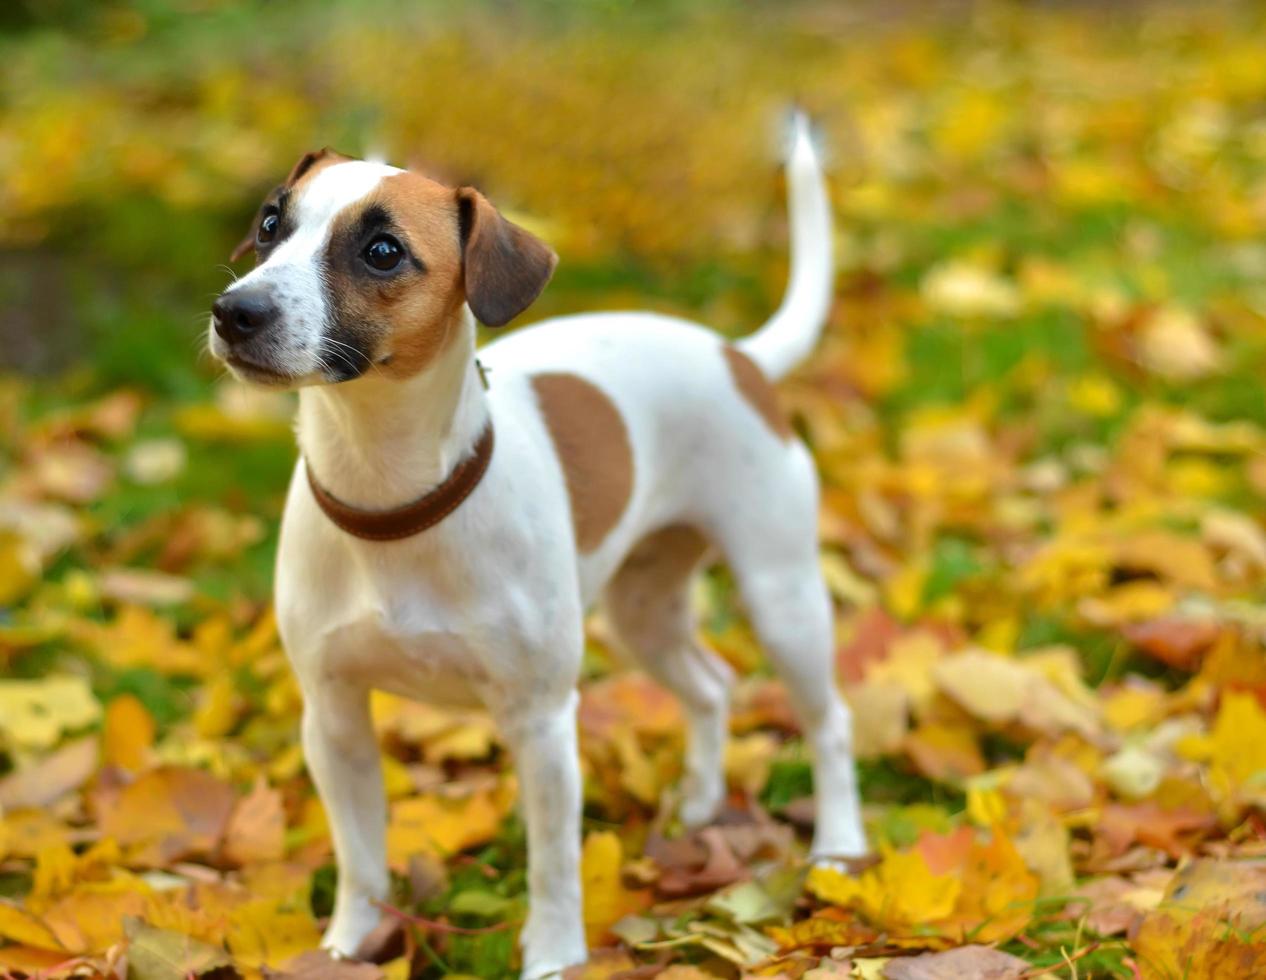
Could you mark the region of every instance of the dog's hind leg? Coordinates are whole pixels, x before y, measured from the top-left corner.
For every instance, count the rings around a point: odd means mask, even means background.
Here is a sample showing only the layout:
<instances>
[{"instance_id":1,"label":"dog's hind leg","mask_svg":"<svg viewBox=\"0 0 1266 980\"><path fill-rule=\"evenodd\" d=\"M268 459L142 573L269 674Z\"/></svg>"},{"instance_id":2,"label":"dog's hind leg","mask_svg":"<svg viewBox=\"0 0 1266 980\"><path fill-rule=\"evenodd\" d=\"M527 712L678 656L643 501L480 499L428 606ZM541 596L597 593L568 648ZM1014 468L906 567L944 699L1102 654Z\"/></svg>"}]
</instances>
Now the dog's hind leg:
<instances>
[{"instance_id":1,"label":"dog's hind leg","mask_svg":"<svg viewBox=\"0 0 1266 980\"><path fill-rule=\"evenodd\" d=\"M866 853L852 749L852 715L838 692L834 678L832 606L818 563L817 518L817 484L812 461L803 447L795 446L793 465L766 469L767 486L727 510L721 534L727 559L738 583L748 615L770 661L786 685L814 757L816 819L813 853L817 858L856 857Z\"/></svg>"},{"instance_id":2,"label":"dog's hind leg","mask_svg":"<svg viewBox=\"0 0 1266 980\"><path fill-rule=\"evenodd\" d=\"M689 597L691 578L709 549L706 540L695 531L684 526L667 528L649 536L635 548L607 587L605 606L616 635L639 665L680 699L688 721L686 757L679 816L688 827L705 824L715 817L725 796L723 761L728 731L729 697L734 675L727 664L698 643Z\"/></svg>"},{"instance_id":3,"label":"dog's hind leg","mask_svg":"<svg viewBox=\"0 0 1266 980\"><path fill-rule=\"evenodd\" d=\"M367 691L336 684L323 684L305 692L302 738L307 765L319 792L329 822L338 865L339 877L333 917L321 944L344 956L354 956L363 940L379 922L382 910L375 904L386 899L389 883L385 851L386 809L378 745L370 721Z\"/></svg>"}]
</instances>

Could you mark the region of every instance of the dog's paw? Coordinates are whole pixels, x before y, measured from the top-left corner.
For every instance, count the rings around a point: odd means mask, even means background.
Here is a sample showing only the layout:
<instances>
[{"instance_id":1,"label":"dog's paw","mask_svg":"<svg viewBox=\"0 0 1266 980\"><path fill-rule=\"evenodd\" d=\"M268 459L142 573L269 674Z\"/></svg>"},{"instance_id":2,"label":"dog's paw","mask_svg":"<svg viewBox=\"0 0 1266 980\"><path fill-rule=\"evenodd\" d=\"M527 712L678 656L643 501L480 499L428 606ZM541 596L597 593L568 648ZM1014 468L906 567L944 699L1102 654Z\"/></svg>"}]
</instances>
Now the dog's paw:
<instances>
[{"instance_id":1,"label":"dog's paw","mask_svg":"<svg viewBox=\"0 0 1266 980\"><path fill-rule=\"evenodd\" d=\"M863 837L858 841L852 841L829 850L815 847L810 851L809 860L813 867L825 868L847 874L856 874L877 862L877 857L868 847Z\"/></svg>"},{"instance_id":2,"label":"dog's paw","mask_svg":"<svg viewBox=\"0 0 1266 980\"><path fill-rule=\"evenodd\" d=\"M321 941L321 948L328 950L333 958L353 960L357 959L363 943L379 924L381 916L375 909L358 915L336 915L326 931Z\"/></svg>"},{"instance_id":3,"label":"dog's paw","mask_svg":"<svg viewBox=\"0 0 1266 980\"><path fill-rule=\"evenodd\" d=\"M552 941L539 941L540 934L535 932L524 937L523 948L523 966L519 980L550 980L554 978L565 978L580 971L571 968L581 966L588 960L588 949L582 933L577 932L570 937L556 933L551 937Z\"/></svg>"},{"instance_id":4,"label":"dog's paw","mask_svg":"<svg viewBox=\"0 0 1266 980\"><path fill-rule=\"evenodd\" d=\"M681 788L681 801L677 809L677 815L684 827L690 830L699 829L713 822L719 813L725 799L725 784L719 773L712 777L704 778L688 775L683 781Z\"/></svg>"},{"instance_id":5,"label":"dog's paw","mask_svg":"<svg viewBox=\"0 0 1266 980\"><path fill-rule=\"evenodd\" d=\"M587 951L577 959L565 959L560 964L555 957L547 962L530 963L525 965L520 975L520 980L567 980L571 977L580 975L587 958Z\"/></svg>"}]
</instances>

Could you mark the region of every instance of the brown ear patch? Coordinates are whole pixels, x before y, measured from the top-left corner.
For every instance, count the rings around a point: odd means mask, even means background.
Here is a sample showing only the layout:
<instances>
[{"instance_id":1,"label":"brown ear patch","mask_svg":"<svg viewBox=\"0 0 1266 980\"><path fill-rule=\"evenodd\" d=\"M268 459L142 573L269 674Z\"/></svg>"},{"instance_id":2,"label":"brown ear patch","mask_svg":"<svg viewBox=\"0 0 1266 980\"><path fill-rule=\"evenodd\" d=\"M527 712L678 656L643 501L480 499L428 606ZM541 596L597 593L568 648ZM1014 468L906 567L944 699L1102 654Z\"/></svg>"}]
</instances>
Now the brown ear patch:
<instances>
[{"instance_id":1,"label":"brown ear patch","mask_svg":"<svg viewBox=\"0 0 1266 980\"><path fill-rule=\"evenodd\" d=\"M463 271L466 300L477 318L487 326L502 326L531 305L547 284L557 263L557 255L536 237L506 219L474 188L464 187L457 190L460 235L463 249Z\"/></svg>"},{"instance_id":2,"label":"brown ear patch","mask_svg":"<svg viewBox=\"0 0 1266 980\"><path fill-rule=\"evenodd\" d=\"M790 439L793 431L789 421L780 404L777 393L756 363L739 349L726 344L722 349L733 380L740 395L761 417L770 430L782 440Z\"/></svg>"},{"instance_id":3,"label":"brown ear patch","mask_svg":"<svg viewBox=\"0 0 1266 980\"><path fill-rule=\"evenodd\" d=\"M322 169L335 164L352 161L354 159L327 146L319 150L306 153L293 167L285 182L286 186L294 188L303 178L313 176Z\"/></svg>"},{"instance_id":4,"label":"brown ear patch","mask_svg":"<svg viewBox=\"0 0 1266 980\"><path fill-rule=\"evenodd\" d=\"M545 422L564 472L579 552L586 553L597 548L622 517L632 494L634 473L632 451L623 419L609 397L590 382L574 374L558 372L535 375L532 382Z\"/></svg>"}]
</instances>

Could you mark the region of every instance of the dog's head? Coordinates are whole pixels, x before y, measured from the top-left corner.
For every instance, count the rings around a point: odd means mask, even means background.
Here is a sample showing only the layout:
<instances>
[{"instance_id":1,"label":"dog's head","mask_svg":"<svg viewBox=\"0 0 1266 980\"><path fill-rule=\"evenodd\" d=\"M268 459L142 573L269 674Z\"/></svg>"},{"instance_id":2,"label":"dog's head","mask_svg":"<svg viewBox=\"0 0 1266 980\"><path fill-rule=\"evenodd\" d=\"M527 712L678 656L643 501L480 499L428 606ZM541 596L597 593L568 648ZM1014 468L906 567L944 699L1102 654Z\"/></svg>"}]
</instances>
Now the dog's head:
<instances>
[{"instance_id":1,"label":"dog's head","mask_svg":"<svg viewBox=\"0 0 1266 980\"><path fill-rule=\"evenodd\" d=\"M232 256L234 260L254 249L257 267L230 285L213 304L210 331L211 352L245 380L280 387L348 381L374 367L389 376L406 377L422 369L441 351L460 322L458 314L464 302L485 325L501 326L530 306L548 281L557 260L550 248L505 218L473 187L449 188L415 173L377 163L355 160L327 149L303 156L283 183L267 196L249 233Z\"/></svg>"}]
</instances>

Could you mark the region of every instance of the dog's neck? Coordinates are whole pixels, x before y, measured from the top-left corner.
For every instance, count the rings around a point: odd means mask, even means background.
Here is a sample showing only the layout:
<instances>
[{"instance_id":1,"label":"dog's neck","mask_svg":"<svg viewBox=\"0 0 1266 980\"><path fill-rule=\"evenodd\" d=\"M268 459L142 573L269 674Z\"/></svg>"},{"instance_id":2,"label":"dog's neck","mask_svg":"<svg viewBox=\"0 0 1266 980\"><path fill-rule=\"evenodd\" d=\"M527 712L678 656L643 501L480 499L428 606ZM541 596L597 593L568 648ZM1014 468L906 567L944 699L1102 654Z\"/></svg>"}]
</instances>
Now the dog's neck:
<instances>
[{"instance_id":1,"label":"dog's neck","mask_svg":"<svg viewBox=\"0 0 1266 980\"><path fill-rule=\"evenodd\" d=\"M373 511L395 508L420 498L444 480L473 447L487 422L488 410L475 354L475 327L469 311L463 306L455 337L433 362L415 375L399 381L372 370L354 381L333 385L307 387L300 390L297 429L300 451L323 488L343 503Z\"/></svg>"}]
</instances>

